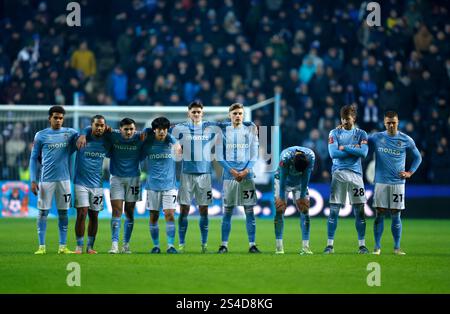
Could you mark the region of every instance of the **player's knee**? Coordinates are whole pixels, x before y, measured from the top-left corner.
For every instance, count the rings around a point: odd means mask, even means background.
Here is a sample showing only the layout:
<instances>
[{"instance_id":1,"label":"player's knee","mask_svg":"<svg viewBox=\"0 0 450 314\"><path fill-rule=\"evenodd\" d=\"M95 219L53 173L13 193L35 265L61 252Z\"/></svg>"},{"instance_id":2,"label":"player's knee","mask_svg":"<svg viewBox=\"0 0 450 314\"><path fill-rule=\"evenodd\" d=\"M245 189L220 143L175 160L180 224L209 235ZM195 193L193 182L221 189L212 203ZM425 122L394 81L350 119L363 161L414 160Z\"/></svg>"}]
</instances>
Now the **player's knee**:
<instances>
[{"instance_id":1,"label":"player's knee","mask_svg":"<svg viewBox=\"0 0 450 314\"><path fill-rule=\"evenodd\" d=\"M164 216L166 221L174 221L174 210L170 209L166 209L165 211L164 209Z\"/></svg>"},{"instance_id":2,"label":"player's knee","mask_svg":"<svg viewBox=\"0 0 450 314\"><path fill-rule=\"evenodd\" d=\"M333 217L337 217L339 215L340 207L339 205L334 205L330 206L330 216Z\"/></svg>"},{"instance_id":3,"label":"player's knee","mask_svg":"<svg viewBox=\"0 0 450 314\"><path fill-rule=\"evenodd\" d=\"M180 205L180 214L185 216L189 214L189 212L190 206L188 205Z\"/></svg>"},{"instance_id":4,"label":"player's knee","mask_svg":"<svg viewBox=\"0 0 450 314\"><path fill-rule=\"evenodd\" d=\"M39 218L47 218L49 211L50 210L39 210Z\"/></svg>"},{"instance_id":5,"label":"player's knee","mask_svg":"<svg viewBox=\"0 0 450 314\"><path fill-rule=\"evenodd\" d=\"M364 209L364 204L354 204L353 207L353 211L355 215L355 216L362 217L360 216L365 216Z\"/></svg>"},{"instance_id":6,"label":"player's knee","mask_svg":"<svg viewBox=\"0 0 450 314\"><path fill-rule=\"evenodd\" d=\"M80 218L86 218L87 214L87 208L80 208L78 209L77 210L77 216Z\"/></svg>"},{"instance_id":7,"label":"player's knee","mask_svg":"<svg viewBox=\"0 0 450 314\"><path fill-rule=\"evenodd\" d=\"M250 215L254 214L254 211L253 206L244 206L245 213L246 215Z\"/></svg>"},{"instance_id":8,"label":"player's knee","mask_svg":"<svg viewBox=\"0 0 450 314\"><path fill-rule=\"evenodd\" d=\"M207 216L208 214L208 206L199 206L199 211L201 216Z\"/></svg>"},{"instance_id":9,"label":"player's knee","mask_svg":"<svg viewBox=\"0 0 450 314\"><path fill-rule=\"evenodd\" d=\"M92 210L88 210L88 215L90 220L98 220L98 216L99 212L97 211Z\"/></svg>"},{"instance_id":10,"label":"player's knee","mask_svg":"<svg viewBox=\"0 0 450 314\"><path fill-rule=\"evenodd\" d=\"M153 213L155 212L151 212L150 215L150 223L155 224L158 222L159 218L159 212Z\"/></svg>"}]
</instances>

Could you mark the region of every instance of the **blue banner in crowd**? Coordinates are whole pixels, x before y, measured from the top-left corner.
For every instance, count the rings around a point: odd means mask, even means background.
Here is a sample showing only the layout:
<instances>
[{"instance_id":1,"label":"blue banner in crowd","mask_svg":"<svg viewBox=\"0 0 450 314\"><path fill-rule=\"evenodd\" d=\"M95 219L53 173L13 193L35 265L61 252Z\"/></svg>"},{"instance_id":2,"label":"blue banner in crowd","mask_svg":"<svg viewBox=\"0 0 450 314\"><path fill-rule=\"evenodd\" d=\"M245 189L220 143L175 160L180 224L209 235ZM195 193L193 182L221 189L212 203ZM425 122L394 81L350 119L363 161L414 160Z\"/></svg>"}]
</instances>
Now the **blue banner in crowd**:
<instances>
[{"instance_id":1,"label":"blue banner in crowd","mask_svg":"<svg viewBox=\"0 0 450 314\"><path fill-rule=\"evenodd\" d=\"M407 215L411 217L446 218L450 218L450 209L447 205L450 201L450 185L406 185L406 201ZM37 197L31 192L31 188L28 182L14 181L0 181L1 190L0 194L1 202L1 217L37 217ZM331 187L327 184L311 184L309 190L311 202L310 216L327 216L329 212L328 200ZM273 217L273 193L270 185L257 185L258 204L254 209L257 216L261 218L268 217ZM213 186L213 203L209 210L210 216L220 216L222 212L222 200L221 183L215 182ZM109 183L104 182L104 209L99 213L99 218L111 218ZM366 188L366 194L369 200L365 207L365 212L368 217L374 216L374 210L371 206L373 193L373 186L369 185ZM136 217L148 217L148 213L145 208L146 200L146 193L142 193L142 201L136 203ZM285 213L286 216L296 216L297 212L291 198ZM350 216L352 211L350 205L346 205L340 212L340 216ZM53 202L49 217L56 216L57 210ZM190 214L197 215L199 210L192 204ZM243 208L236 208L236 215L244 215ZM69 209L69 215L75 215L76 211L73 207ZM179 213L179 205L175 211Z\"/></svg>"}]
</instances>

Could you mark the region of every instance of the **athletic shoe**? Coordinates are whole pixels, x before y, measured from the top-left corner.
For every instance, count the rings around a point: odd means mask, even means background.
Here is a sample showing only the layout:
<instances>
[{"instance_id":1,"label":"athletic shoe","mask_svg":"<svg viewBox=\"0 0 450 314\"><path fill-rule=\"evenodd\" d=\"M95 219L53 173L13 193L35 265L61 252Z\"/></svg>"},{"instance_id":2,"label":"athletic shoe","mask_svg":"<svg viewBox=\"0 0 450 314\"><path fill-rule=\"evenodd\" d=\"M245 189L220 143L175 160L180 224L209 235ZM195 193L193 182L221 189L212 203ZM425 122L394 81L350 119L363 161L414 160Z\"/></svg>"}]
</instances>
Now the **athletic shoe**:
<instances>
[{"instance_id":1,"label":"athletic shoe","mask_svg":"<svg viewBox=\"0 0 450 314\"><path fill-rule=\"evenodd\" d=\"M285 252L284 253L284 248L282 247L276 247L275 255L276 254L284 254Z\"/></svg>"},{"instance_id":2,"label":"athletic shoe","mask_svg":"<svg viewBox=\"0 0 450 314\"><path fill-rule=\"evenodd\" d=\"M184 253L185 251L185 244L179 244L178 252L180 253Z\"/></svg>"},{"instance_id":3,"label":"athletic shoe","mask_svg":"<svg viewBox=\"0 0 450 314\"><path fill-rule=\"evenodd\" d=\"M168 248L166 252L166 253L171 254L176 254L178 253L176 249L172 246Z\"/></svg>"},{"instance_id":4,"label":"athletic shoe","mask_svg":"<svg viewBox=\"0 0 450 314\"><path fill-rule=\"evenodd\" d=\"M86 251L87 254L96 254L99 253L95 250L91 248L88 248Z\"/></svg>"},{"instance_id":5,"label":"athletic shoe","mask_svg":"<svg viewBox=\"0 0 450 314\"><path fill-rule=\"evenodd\" d=\"M66 246L62 246L64 247L60 247L58 250L58 254L73 254L74 252L69 250Z\"/></svg>"},{"instance_id":6,"label":"athletic shoe","mask_svg":"<svg viewBox=\"0 0 450 314\"><path fill-rule=\"evenodd\" d=\"M309 247L303 247L300 251L300 253L298 254L303 255L313 255L313 253L310 249Z\"/></svg>"},{"instance_id":7,"label":"athletic shoe","mask_svg":"<svg viewBox=\"0 0 450 314\"><path fill-rule=\"evenodd\" d=\"M381 255L381 249L379 248L375 248L373 252L372 253L372 254L377 255Z\"/></svg>"},{"instance_id":8,"label":"athletic shoe","mask_svg":"<svg viewBox=\"0 0 450 314\"><path fill-rule=\"evenodd\" d=\"M44 246L39 246L38 250L33 254L38 255L42 255L46 254L46 247Z\"/></svg>"},{"instance_id":9,"label":"athletic shoe","mask_svg":"<svg viewBox=\"0 0 450 314\"><path fill-rule=\"evenodd\" d=\"M406 253L399 248L400 249L394 249L394 254L397 255L406 255Z\"/></svg>"},{"instance_id":10,"label":"athletic shoe","mask_svg":"<svg viewBox=\"0 0 450 314\"><path fill-rule=\"evenodd\" d=\"M125 245L124 244L121 250L121 253L124 254L130 254L132 253L128 244Z\"/></svg>"},{"instance_id":11,"label":"athletic shoe","mask_svg":"<svg viewBox=\"0 0 450 314\"><path fill-rule=\"evenodd\" d=\"M366 246L362 245L363 246L360 246L358 250L358 254L369 254L369 251Z\"/></svg>"},{"instance_id":12,"label":"athletic shoe","mask_svg":"<svg viewBox=\"0 0 450 314\"><path fill-rule=\"evenodd\" d=\"M161 253L161 251L159 247L153 247L150 253L153 254L157 254Z\"/></svg>"},{"instance_id":13,"label":"athletic shoe","mask_svg":"<svg viewBox=\"0 0 450 314\"><path fill-rule=\"evenodd\" d=\"M118 254L119 252L118 244L117 243L113 243L111 248L108 252L108 253L113 254Z\"/></svg>"},{"instance_id":14,"label":"athletic shoe","mask_svg":"<svg viewBox=\"0 0 450 314\"><path fill-rule=\"evenodd\" d=\"M333 254L334 252L334 247L332 245L328 245L324 250L323 253L326 254Z\"/></svg>"},{"instance_id":15,"label":"athletic shoe","mask_svg":"<svg viewBox=\"0 0 450 314\"><path fill-rule=\"evenodd\" d=\"M201 247L201 253L207 253L207 244L202 244Z\"/></svg>"},{"instance_id":16,"label":"athletic shoe","mask_svg":"<svg viewBox=\"0 0 450 314\"><path fill-rule=\"evenodd\" d=\"M252 253L261 253L261 251L255 246L257 245L252 245L249 249L249 251L247 252Z\"/></svg>"},{"instance_id":17,"label":"athletic shoe","mask_svg":"<svg viewBox=\"0 0 450 314\"><path fill-rule=\"evenodd\" d=\"M217 253L219 254L223 254L228 252L228 250L226 246L222 245L219 247L219 248Z\"/></svg>"}]
</instances>

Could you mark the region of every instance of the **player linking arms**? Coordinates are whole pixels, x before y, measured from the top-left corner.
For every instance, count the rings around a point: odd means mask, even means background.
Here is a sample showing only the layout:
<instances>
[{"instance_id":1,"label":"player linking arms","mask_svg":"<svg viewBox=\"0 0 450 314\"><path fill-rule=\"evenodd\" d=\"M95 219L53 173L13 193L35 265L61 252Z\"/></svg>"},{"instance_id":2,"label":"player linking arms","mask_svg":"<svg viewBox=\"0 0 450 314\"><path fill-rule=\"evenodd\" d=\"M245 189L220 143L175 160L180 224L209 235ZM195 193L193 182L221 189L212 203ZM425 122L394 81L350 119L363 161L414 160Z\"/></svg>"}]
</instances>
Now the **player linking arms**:
<instances>
[{"instance_id":1,"label":"player linking arms","mask_svg":"<svg viewBox=\"0 0 450 314\"><path fill-rule=\"evenodd\" d=\"M161 206L163 208L166 221L166 231L168 248L166 253L173 254L178 253L174 246L175 232L174 211L175 213L177 195L176 184L176 166L174 153L181 153L181 148L173 136L169 135L170 121L164 117L160 117L152 120L152 129L155 134L149 136L146 143L143 148L143 152L148 171L149 171L145 184L145 188L147 192L147 198L146 207L150 212L149 230L154 246L150 253L160 253L158 220Z\"/></svg>"},{"instance_id":2,"label":"player linking arms","mask_svg":"<svg viewBox=\"0 0 450 314\"><path fill-rule=\"evenodd\" d=\"M74 253L66 247L67 239L68 220L67 211L70 206L71 200L70 174L69 169L70 159L75 147L74 143L78 134L77 130L62 127L64 119L65 109L60 106L54 106L49 109L49 117L50 127L40 131L35 135L30 161L31 188L34 195L38 195L38 206L39 212L37 224L37 229L39 241L39 248L34 254L46 254L45 239L48 213L51 206L53 196L54 194L58 211L59 241L58 254L67 254ZM41 159L41 172L38 180L38 163Z\"/></svg>"},{"instance_id":3,"label":"player linking arms","mask_svg":"<svg viewBox=\"0 0 450 314\"><path fill-rule=\"evenodd\" d=\"M392 219L391 229L394 240L394 253L398 255L406 255L400 248L400 243L402 228L400 213L405 207L405 179L410 178L419 166L422 160L421 156L413 140L407 135L398 131L398 113L391 111L385 112L384 121L386 131L373 134L369 139L369 143L375 147L375 181L374 206L377 210L374 226L375 249L373 253L378 255L381 254L381 239L384 227L384 215L386 210L390 210ZM412 164L409 170L405 172L405 164L407 151L412 152L413 156Z\"/></svg>"},{"instance_id":4,"label":"player linking arms","mask_svg":"<svg viewBox=\"0 0 450 314\"><path fill-rule=\"evenodd\" d=\"M258 148L259 144L256 126L254 124L247 126L243 124L244 116L244 105L237 103L230 105L229 112L229 116L232 122L222 125L222 133L223 145L216 147L219 162L224 169L223 176L223 195L224 213L222 223L222 243L217 253L228 253L228 241L231 228L231 219L233 212L235 206L244 206L246 218L246 225L249 243L249 253L260 253L255 243L256 223L253 208L256 204L257 199L254 179L254 174L252 169L258 157ZM225 156L222 155L225 149Z\"/></svg>"},{"instance_id":5,"label":"player linking arms","mask_svg":"<svg viewBox=\"0 0 450 314\"><path fill-rule=\"evenodd\" d=\"M368 147L367 143L368 139L366 131L353 127L356 121L356 110L353 106L347 105L340 110L341 121L342 125L331 131L329 135L329 143L328 147L330 156L332 159L332 176L330 201L330 214L328 218L328 241L324 253L327 254L334 253L334 238L340 209L345 205L347 194L352 205L355 218L355 224L358 236L359 249L358 254L368 254L369 252L365 245L365 237L366 223L364 211L364 205L366 201L362 172L361 159L366 157L368 152Z\"/></svg>"},{"instance_id":6,"label":"player linking arms","mask_svg":"<svg viewBox=\"0 0 450 314\"><path fill-rule=\"evenodd\" d=\"M114 130L111 132L105 132L105 139L111 148L110 171L111 175L110 182L111 203L112 211L111 227L112 239L112 246L109 253L114 254L120 253L118 245L123 207L125 201L125 211L126 219L124 225L122 253L131 253L129 244L134 226L134 211L136 202L141 200L140 183L140 164L141 152L144 142L141 138L142 133L136 131L135 121L129 118L125 118L120 121L120 130ZM76 145L80 148L84 146L86 142L86 137L81 135ZM87 134L91 131L90 126L82 131L83 135ZM148 133L147 129L143 131Z\"/></svg>"},{"instance_id":7,"label":"player linking arms","mask_svg":"<svg viewBox=\"0 0 450 314\"><path fill-rule=\"evenodd\" d=\"M75 187L75 206L77 209L77 217L75 227L77 242L75 253L80 254L83 252L86 216L89 215L87 254L94 254L98 253L93 249L98 226L98 215L99 211L103 210L103 184L102 180L103 174L103 160L108 155L109 147L103 136L106 126L104 117L100 115L94 115L91 120L91 126L92 130L87 136L87 144L77 152L76 158L75 175L74 181Z\"/></svg>"},{"instance_id":8,"label":"player linking arms","mask_svg":"<svg viewBox=\"0 0 450 314\"><path fill-rule=\"evenodd\" d=\"M184 253L185 245L185 238L188 226L188 216L192 200L194 197L199 208L200 216L199 224L201 235L201 252L207 253L208 225L208 207L212 202L211 169L211 151L212 141L215 137L214 133L209 130L216 125L203 119L203 104L199 101L192 101L188 107L188 113L189 121L178 124L170 131L181 145L183 150L182 161L182 166L178 196L178 200L180 205L179 226L179 251Z\"/></svg>"},{"instance_id":9,"label":"player linking arms","mask_svg":"<svg viewBox=\"0 0 450 314\"><path fill-rule=\"evenodd\" d=\"M310 225L310 221L309 210L310 204L308 192L308 186L311 174L314 167L315 159L314 152L308 148L297 146L293 146L282 151L280 163L274 178L274 186L276 213L274 221L276 241L276 254L284 254L283 239L283 233L284 223L283 219L287 204L288 193L292 192L295 203L297 208L300 212L300 219L302 234L302 249L300 252L301 255L308 255L313 254L309 247Z\"/></svg>"}]
</instances>

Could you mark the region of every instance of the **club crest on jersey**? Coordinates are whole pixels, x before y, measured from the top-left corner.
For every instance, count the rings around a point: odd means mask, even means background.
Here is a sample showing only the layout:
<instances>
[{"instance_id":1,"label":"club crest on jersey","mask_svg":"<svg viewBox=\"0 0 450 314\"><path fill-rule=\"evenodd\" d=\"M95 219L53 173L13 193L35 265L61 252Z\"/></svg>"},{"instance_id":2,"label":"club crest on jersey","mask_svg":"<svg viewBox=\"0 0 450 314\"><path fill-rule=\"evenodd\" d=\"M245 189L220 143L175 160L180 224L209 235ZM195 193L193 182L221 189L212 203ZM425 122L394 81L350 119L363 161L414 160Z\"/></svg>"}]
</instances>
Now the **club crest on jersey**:
<instances>
[{"instance_id":1,"label":"club crest on jersey","mask_svg":"<svg viewBox=\"0 0 450 314\"><path fill-rule=\"evenodd\" d=\"M400 147L402 146L402 142L400 141L401 140L397 141L397 146Z\"/></svg>"}]
</instances>

